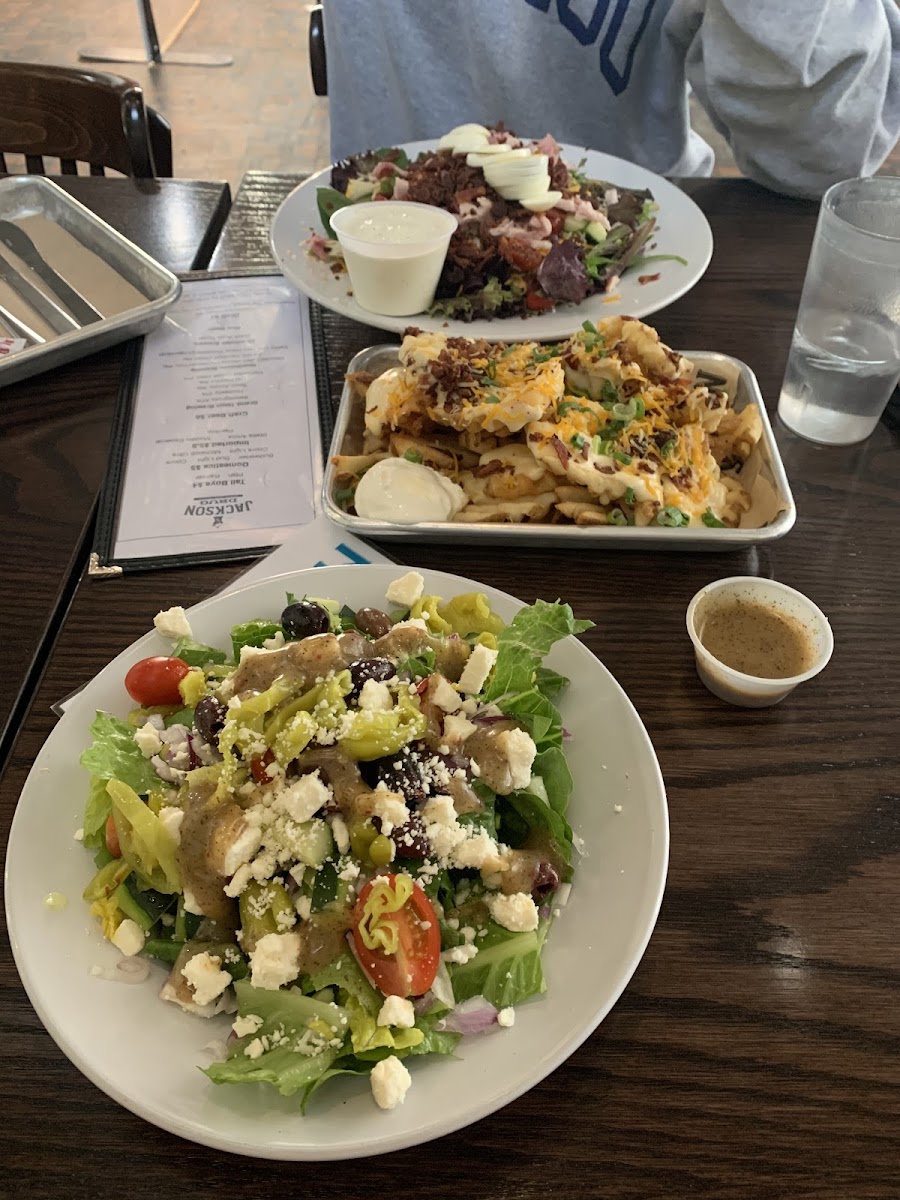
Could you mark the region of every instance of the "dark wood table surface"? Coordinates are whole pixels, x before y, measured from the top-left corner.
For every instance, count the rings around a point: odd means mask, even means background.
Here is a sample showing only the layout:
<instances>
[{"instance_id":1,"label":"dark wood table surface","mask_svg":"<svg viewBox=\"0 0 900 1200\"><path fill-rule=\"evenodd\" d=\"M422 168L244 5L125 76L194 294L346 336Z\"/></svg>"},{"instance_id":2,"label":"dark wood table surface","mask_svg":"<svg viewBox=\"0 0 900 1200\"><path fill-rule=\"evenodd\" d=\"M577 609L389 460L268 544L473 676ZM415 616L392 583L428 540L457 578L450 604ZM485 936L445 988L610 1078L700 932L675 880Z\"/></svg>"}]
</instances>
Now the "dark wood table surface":
<instances>
[{"instance_id":1,"label":"dark wood table surface","mask_svg":"<svg viewBox=\"0 0 900 1200\"><path fill-rule=\"evenodd\" d=\"M85 534L105 467L106 441L119 384L123 345L0 389L0 625L4 646L4 679L0 694L0 766L28 695L80 571L86 551ZM63 176L56 179L69 193L174 272L206 267L231 202L228 183L178 180L152 181Z\"/></svg>"},{"instance_id":2,"label":"dark wood table surface","mask_svg":"<svg viewBox=\"0 0 900 1200\"><path fill-rule=\"evenodd\" d=\"M643 960L615 1009L581 1048L543 1083L489 1119L418 1149L344 1164L283 1164L248 1160L190 1145L143 1123L88 1083L57 1049L31 1009L5 947L0 968L0 1153L4 1183L38 1196L91 1197L113 1194L148 1200L187 1190L192 1196L309 1194L321 1198L543 1200L547 1197L892 1198L900 1194L900 1021L897 933L900 923L900 688L900 560L896 552L900 430L889 416L861 447L825 449L777 431L800 513L795 530L773 547L730 554L408 548L410 563L459 571L530 600L560 594L597 626L585 637L632 697L653 739L667 785L671 820L671 867L659 922ZM815 206L774 196L742 180L695 182L690 189L712 223L717 248L708 273L689 295L652 319L670 344L725 351L751 363L771 406L777 396L815 221ZM837 646L829 669L776 708L752 711L727 707L707 693L696 678L683 618L689 599L704 583L731 573L772 576L809 594L830 616ZM0 812L6 829L33 758L54 724L49 705L84 682L143 631L160 606L198 601L226 583L237 568L215 567L80 583L0 789ZM269 205L258 193L246 212L234 214L218 267L242 267L260 252ZM334 321L330 344L345 355L372 335ZM102 466L102 440L84 452Z\"/></svg>"}]
</instances>

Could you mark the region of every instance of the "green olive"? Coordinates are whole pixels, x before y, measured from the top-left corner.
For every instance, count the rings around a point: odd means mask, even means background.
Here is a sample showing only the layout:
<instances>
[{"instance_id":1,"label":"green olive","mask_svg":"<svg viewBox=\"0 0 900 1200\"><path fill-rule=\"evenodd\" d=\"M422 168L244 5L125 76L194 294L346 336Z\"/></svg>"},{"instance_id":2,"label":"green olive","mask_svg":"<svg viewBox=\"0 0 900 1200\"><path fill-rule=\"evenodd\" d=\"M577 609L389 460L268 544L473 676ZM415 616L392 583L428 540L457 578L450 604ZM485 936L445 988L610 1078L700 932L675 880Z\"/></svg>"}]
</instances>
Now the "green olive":
<instances>
[{"instance_id":1,"label":"green olive","mask_svg":"<svg viewBox=\"0 0 900 1200\"><path fill-rule=\"evenodd\" d=\"M379 867L388 865L392 860L394 852L393 844L389 838L382 834L378 834L372 841L369 850L369 856L374 866Z\"/></svg>"}]
</instances>

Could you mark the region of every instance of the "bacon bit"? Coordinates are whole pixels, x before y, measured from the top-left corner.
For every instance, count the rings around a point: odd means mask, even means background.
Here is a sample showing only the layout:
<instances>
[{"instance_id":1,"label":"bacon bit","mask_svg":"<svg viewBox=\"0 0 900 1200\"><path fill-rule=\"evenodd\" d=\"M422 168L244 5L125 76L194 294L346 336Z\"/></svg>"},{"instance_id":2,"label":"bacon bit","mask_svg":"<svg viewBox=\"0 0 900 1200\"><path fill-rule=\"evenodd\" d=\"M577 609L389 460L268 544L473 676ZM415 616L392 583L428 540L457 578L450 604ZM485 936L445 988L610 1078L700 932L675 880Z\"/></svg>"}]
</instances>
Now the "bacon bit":
<instances>
[{"instance_id":1,"label":"bacon bit","mask_svg":"<svg viewBox=\"0 0 900 1200\"><path fill-rule=\"evenodd\" d=\"M638 283L642 285L657 281L660 277L660 272L655 274L650 274L638 276Z\"/></svg>"},{"instance_id":2,"label":"bacon bit","mask_svg":"<svg viewBox=\"0 0 900 1200\"><path fill-rule=\"evenodd\" d=\"M372 173L374 179L381 180L389 176L397 175L405 177L407 173L395 163L389 160L381 160L375 167Z\"/></svg>"},{"instance_id":3,"label":"bacon bit","mask_svg":"<svg viewBox=\"0 0 900 1200\"><path fill-rule=\"evenodd\" d=\"M544 441L544 438L542 434L535 432L529 434L527 439L529 442L540 443Z\"/></svg>"},{"instance_id":4,"label":"bacon bit","mask_svg":"<svg viewBox=\"0 0 900 1200\"><path fill-rule=\"evenodd\" d=\"M594 469L603 474L608 475L613 475L616 473L616 469L611 466L602 466L595 462L594 465Z\"/></svg>"},{"instance_id":5,"label":"bacon bit","mask_svg":"<svg viewBox=\"0 0 900 1200\"><path fill-rule=\"evenodd\" d=\"M570 453L564 444L558 436L554 434L550 439L550 443L558 457L563 468L566 468L571 457Z\"/></svg>"},{"instance_id":6,"label":"bacon bit","mask_svg":"<svg viewBox=\"0 0 900 1200\"><path fill-rule=\"evenodd\" d=\"M308 254L324 262L328 263L332 261L331 255L328 252L330 244L326 238L317 233L313 233L307 240L305 244L306 248Z\"/></svg>"},{"instance_id":7,"label":"bacon bit","mask_svg":"<svg viewBox=\"0 0 900 1200\"><path fill-rule=\"evenodd\" d=\"M627 398L632 396L641 391L642 385L642 381L637 379L627 379L621 386L622 394Z\"/></svg>"},{"instance_id":8,"label":"bacon bit","mask_svg":"<svg viewBox=\"0 0 900 1200\"><path fill-rule=\"evenodd\" d=\"M643 473L650 474L654 474L654 468L648 463L644 461L640 461L637 465L637 470Z\"/></svg>"},{"instance_id":9,"label":"bacon bit","mask_svg":"<svg viewBox=\"0 0 900 1200\"><path fill-rule=\"evenodd\" d=\"M473 469L473 477L480 478L488 477L508 469L500 460L494 459Z\"/></svg>"}]
</instances>

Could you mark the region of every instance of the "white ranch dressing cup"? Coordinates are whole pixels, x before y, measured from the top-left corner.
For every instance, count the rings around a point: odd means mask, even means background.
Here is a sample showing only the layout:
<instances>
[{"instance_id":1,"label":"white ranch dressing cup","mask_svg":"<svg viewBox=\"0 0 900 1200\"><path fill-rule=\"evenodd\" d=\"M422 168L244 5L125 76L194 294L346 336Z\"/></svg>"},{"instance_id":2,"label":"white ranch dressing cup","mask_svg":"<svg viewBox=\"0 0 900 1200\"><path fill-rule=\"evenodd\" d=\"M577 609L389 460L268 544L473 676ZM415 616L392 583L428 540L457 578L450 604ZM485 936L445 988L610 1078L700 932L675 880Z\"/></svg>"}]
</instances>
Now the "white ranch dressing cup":
<instances>
[{"instance_id":1,"label":"white ranch dressing cup","mask_svg":"<svg viewBox=\"0 0 900 1200\"><path fill-rule=\"evenodd\" d=\"M458 224L455 214L430 205L403 201L374 201L352 204L339 209L331 216L331 226L341 246L356 301L366 310L385 316L403 316L421 313L431 305L446 256L450 239Z\"/></svg>"},{"instance_id":2,"label":"white ranch dressing cup","mask_svg":"<svg viewBox=\"0 0 900 1200\"><path fill-rule=\"evenodd\" d=\"M718 580L701 589L690 602L686 616L687 630L695 650L697 673L704 685L717 697L733 705L752 708L771 706L779 702L799 684L811 679L824 669L831 657L834 643L831 627L824 613L802 593L779 582L753 576L737 576ZM752 601L794 620L803 628L809 640L813 663L807 671L791 677L771 678L750 675L733 669L715 657L701 641L705 618L718 606L735 600Z\"/></svg>"}]
</instances>

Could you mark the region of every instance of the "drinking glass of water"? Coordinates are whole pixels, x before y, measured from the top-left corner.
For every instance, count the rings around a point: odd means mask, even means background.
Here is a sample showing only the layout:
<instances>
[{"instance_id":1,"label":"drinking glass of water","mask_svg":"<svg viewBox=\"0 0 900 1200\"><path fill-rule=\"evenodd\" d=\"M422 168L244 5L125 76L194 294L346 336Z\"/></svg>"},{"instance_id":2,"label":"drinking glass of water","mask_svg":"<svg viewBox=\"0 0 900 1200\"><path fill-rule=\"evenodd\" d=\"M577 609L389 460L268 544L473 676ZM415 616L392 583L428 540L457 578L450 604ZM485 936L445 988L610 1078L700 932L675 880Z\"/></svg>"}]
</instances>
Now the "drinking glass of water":
<instances>
[{"instance_id":1,"label":"drinking glass of water","mask_svg":"<svg viewBox=\"0 0 900 1200\"><path fill-rule=\"evenodd\" d=\"M871 177L838 182L827 191L822 202L778 408L780 419L793 431L812 441L828 444L852 444L866 439L873 431L900 376L900 177Z\"/></svg>"}]
</instances>

